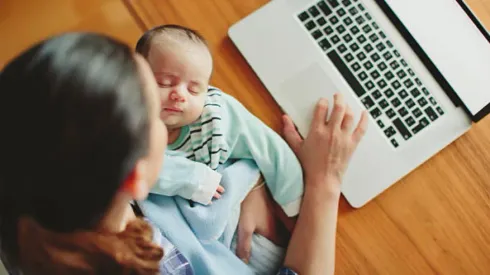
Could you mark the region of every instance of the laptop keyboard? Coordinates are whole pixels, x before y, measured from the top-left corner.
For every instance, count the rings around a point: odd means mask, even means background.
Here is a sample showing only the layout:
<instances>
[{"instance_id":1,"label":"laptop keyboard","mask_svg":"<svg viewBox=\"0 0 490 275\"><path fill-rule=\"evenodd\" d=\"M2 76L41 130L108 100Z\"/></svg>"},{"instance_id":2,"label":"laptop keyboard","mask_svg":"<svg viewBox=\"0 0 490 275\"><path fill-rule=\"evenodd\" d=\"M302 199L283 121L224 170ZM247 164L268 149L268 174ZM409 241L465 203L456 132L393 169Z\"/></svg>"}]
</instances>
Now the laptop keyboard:
<instances>
[{"instance_id":1,"label":"laptop keyboard","mask_svg":"<svg viewBox=\"0 0 490 275\"><path fill-rule=\"evenodd\" d=\"M410 67L390 40L359 0L327 0L317 2L299 14L298 18L307 31L345 79L370 114L393 147L398 148L418 134L445 113L442 108Z\"/></svg>"}]
</instances>

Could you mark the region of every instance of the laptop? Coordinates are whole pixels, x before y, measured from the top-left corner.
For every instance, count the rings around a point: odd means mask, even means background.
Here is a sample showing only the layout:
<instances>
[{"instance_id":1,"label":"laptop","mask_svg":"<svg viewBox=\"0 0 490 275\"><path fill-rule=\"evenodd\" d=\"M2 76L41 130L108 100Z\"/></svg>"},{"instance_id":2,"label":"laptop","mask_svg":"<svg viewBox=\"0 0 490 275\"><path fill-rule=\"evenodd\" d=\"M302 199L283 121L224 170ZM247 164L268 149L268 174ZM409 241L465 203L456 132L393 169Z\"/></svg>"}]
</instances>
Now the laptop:
<instances>
[{"instance_id":1,"label":"laptop","mask_svg":"<svg viewBox=\"0 0 490 275\"><path fill-rule=\"evenodd\" d=\"M358 119L362 110L368 110L370 116L368 132L354 154L342 186L343 195L353 207L361 207L467 131L472 125L490 112L490 36L463 0L452 0L274 0L235 24L229 30L229 36L277 102L293 120L303 136L307 134L315 103L321 97L331 98L335 92L341 92Z\"/></svg>"}]
</instances>

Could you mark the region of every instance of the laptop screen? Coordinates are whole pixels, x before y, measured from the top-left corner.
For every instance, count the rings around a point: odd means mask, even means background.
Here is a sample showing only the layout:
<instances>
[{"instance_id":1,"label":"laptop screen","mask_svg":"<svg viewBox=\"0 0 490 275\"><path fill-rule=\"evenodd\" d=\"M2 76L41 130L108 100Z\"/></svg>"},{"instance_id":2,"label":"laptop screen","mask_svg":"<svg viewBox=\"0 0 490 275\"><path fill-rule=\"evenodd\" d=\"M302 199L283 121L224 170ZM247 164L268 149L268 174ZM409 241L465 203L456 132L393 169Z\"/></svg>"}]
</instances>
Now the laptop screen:
<instances>
[{"instance_id":1,"label":"laptop screen","mask_svg":"<svg viewBox=\"0 0 490 275\"><path fill-rule=\"evenodd\" d=\"M488 32L484 29L462 0L376 0L381 7L394 22L393 16L398 18L402 23L392 22L396 25L403 25L422 49L436 68L431 71L444 89L454 91L457 96L457 102L462 103L466 109L472 116L473 120L477 121L490 112L490 44ZM438 76L434 71L438 71L446 79L441 82Z\"/></svg>"}]
</instances>

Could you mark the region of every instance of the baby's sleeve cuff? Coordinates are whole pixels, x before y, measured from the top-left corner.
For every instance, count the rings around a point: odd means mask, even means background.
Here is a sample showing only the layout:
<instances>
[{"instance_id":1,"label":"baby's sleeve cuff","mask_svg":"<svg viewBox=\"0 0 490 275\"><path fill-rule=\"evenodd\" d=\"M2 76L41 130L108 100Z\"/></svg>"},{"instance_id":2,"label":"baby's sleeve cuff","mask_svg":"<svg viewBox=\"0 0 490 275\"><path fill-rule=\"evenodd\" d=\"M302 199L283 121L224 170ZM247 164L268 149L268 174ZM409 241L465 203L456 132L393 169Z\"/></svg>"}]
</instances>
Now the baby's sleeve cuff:
<instances>
[{"instance_id":1,"label":"baby's sleeve cuff","mask_svg":"<svg viewBox=\"0 0 490 275\"><path fill-rule=\"evenodd\" d=\"M221 174L211 169L206 169L206 171L201 178L198 186L196 190L191 197L191 200L202 204L206 205L210 203L218 187L221 180L222 176Z\"/></svg>"},{"instance_id":2,"label":"baby's sleeve cuff","mask_svg":"<svg viewBox=\"0 0 490 275\"><path fill-rule=\"evenodd\" d=\"M298 215L299 213L302 201L302 197L299 198L291 202L284 205L281 205L281 207L285 213L288 217L293 217Z\"/></svg>"}]
</instances>

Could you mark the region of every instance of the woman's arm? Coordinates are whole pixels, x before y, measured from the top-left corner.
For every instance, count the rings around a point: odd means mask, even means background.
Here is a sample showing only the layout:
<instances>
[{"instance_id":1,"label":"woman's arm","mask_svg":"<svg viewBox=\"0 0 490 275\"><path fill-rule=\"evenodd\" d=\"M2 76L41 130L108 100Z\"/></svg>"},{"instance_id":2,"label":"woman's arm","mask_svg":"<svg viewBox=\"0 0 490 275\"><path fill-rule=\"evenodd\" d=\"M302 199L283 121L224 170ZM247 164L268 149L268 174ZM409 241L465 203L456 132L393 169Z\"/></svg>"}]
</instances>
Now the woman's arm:
<instances>
[{"instance_id":1,"label":"woman's arm","mask_svg":"<svg viewBox=\"0 0 490 275\"><path fill-rule=\"evenodd\" d=\"M293 123L287 116L284 120L284 130L285 138L294 150L303 166L305 177L305 192L298 220L289 244L284 265L301 274L334 274L335 268L335 246L337 219L341 180L351 156L364 134L367 124L367 112L362 113L361 119L355 130L351 131L353 123L353 114L350 108L346 106L341 95L336 93L333 112L327 122L328 104L327 99L322 99L318 102L308 137L303 141L295 129Z\"/></svg>"}]
</instances>

